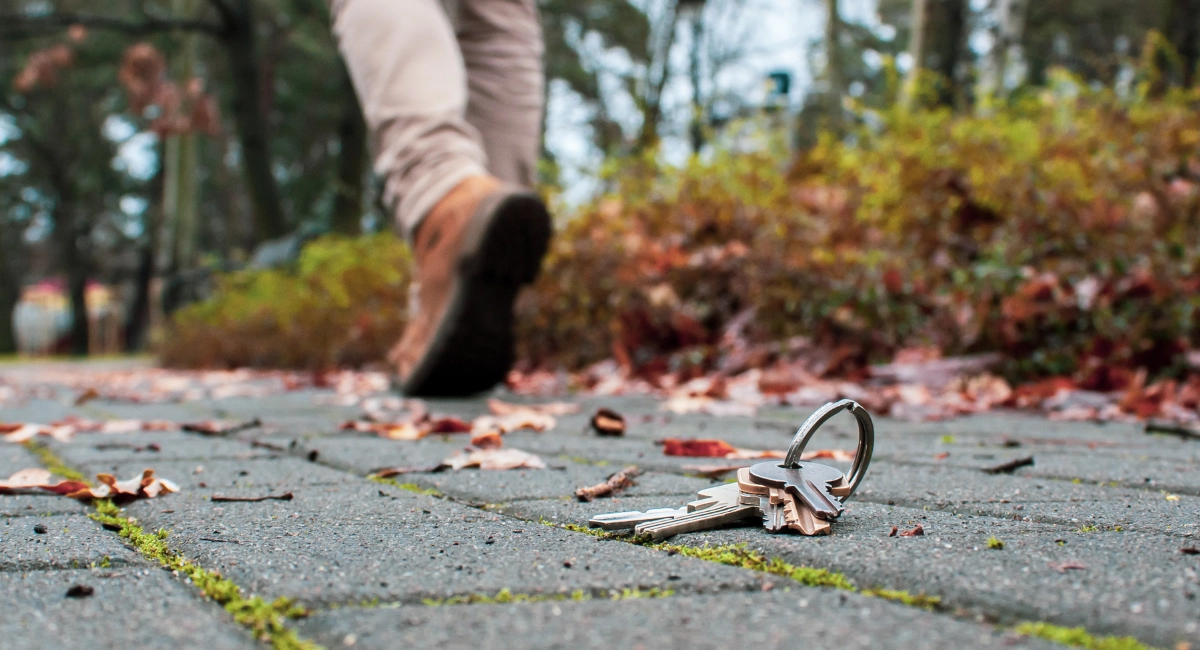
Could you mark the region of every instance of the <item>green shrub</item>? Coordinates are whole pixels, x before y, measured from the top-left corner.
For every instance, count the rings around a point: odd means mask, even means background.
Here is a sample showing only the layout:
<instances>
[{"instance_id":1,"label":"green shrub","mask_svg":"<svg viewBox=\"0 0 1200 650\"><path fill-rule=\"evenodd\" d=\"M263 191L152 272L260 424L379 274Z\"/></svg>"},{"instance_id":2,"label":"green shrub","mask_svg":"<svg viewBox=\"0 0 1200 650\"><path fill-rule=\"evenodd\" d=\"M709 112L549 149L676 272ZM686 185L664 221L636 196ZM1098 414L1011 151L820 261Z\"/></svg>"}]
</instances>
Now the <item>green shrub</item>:
<instances>
[{"instance_id":1,"label":"green shrub","mask_svg":"<svg viewBox=\"0 0 1200 650\"><path fill-rule=\"evenodd\" d=\"M215 297L177 312L163 334L157 350L166 365L190 367L260 366L323 369L382 361L403 330L410 273L409 253L403 242L388 234L354 239L330 235L306 245L293 269L238 272L221 277Z\"/></svg>"},{"instance_id":2,"label":"green shrub","mask_svg":"<svg viewBox=\"0 0 1200 650\"><path fill-rule=\"evenodd\" d=\"M752 342L782 341L802 334L837 353L829 371L847 373L911 345L933 345L949 353L1003 351L1010 379L1074 373L1088 388L1109 389L1127 384L1137 367L1168 375L1182 370L1182 353L1196 341L1200 280L1200 93L1175 91L1160 99L1124 98L1059 75L1047 89L978 115L936 110L862 112L864 126L842 141L827 137L794 159L782 146L742 154L726 150L670 168L651 155L608 163L605 179L613 190L592 203L563 213L542 276L518 303L519 353L525 365L575 368L610 356L644 373L710 368L719 360L721 335L737 315L754 311L742 334ZM408 258L400 241L379 235L363 240L325 239L307 247L296 271L240 273L225 278L217 298L179 313L163 341L164 361L178 365L256 365L322 367L379 361L402 329Z\"/></svg>"}]
</instances>

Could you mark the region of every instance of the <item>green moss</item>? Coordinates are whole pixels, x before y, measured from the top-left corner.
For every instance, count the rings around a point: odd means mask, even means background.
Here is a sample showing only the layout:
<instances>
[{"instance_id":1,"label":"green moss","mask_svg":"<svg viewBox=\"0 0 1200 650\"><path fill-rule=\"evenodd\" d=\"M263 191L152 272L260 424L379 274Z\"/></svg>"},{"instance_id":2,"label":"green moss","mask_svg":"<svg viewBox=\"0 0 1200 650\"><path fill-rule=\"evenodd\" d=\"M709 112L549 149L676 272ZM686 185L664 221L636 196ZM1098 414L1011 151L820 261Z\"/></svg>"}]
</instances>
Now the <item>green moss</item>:
<instances>
[{"instance_id":1,"label":"green moss","mask_svg":"<svg viewBox=\"0 0 1200 650\"><path fill-rule=\"evenodd\" d=\"M941 598L936 596L929 596L922 593L921 594L913 595L906 591L900 590L874 589L868 589L861 592L864 596L881 598L906 605L920 608L928 610L934 610L940 608Z\"/></svg>"},{"instance_id":2,"label":"green moss","mask_svg":"<svg viewBox=\"0 0 1200 650\"><path fill-rule=\"evenodd\" d=\"M283 624L285 619L305 617L309 612L286 597L268 602L257 596L247 599L236 584L217 573L199 566L169 548L166 543L166 530L148 533L133 521L121 514L121 509L107 499L95 503L96 512L88 516L100 523L119 528L117 535L126 540L146 558L187 577L206 596L223 605L239 624L251 629L257 639L270 642L276 650L314 650L321 647L301 639Z\"/></svg>"},{"instance_id":3,"label":"green moss","mask_svg":"<svg viewBox=\"0 0 1200 650\"><path fill-rule=\"evenodd\" d=\"M1152 650L1152 647L1143 644L1132 637L1095 636L1087 632L1083 627L1069 628L1042 622L1027 622L1016 626L1015 631L1020 634L1037 637L1069 646L1085 648L1089 650Z\"/></svg>"},{"instance_id":4,"label":"green moss","mask_svg":"<svg viewBox=\"0 0 1200 650\"><path fill-rule=\"evenodd\" d=\"M666 544L646 544L650 547L685 556L789 578L807 586L822 587L829 587L854 591L855 587L843 574L817 568L796 566L777 558L769 558L755 551L749 550L745 544L696 547Z\"/></svg>"},{"instance_id":5,"label":"green moss","mask_svg":"<svg viewBox=\"0 0 1200 650\"><path fill-rule=\"evenodd\" d=\"M90 481L81 473L63 463L60 458L47 447L32 440L23 443L25 448L38 457L40 463L53 474L69 480L82 482L91 485Z\"/></svg>"},{"instance_id":6,"label":"green moss","mask_svg":"<svg viewBox=\"0 0 1200 650\"><path fill-rule=\"evenodd\" d=\"M269 642L275 650L321 650L321 646L302 639L284 625L284 619L308 616L308 611L287 598L281 598L268 602L257 596L247 599L236 584L217 573L199 566L169 548L165 541L170 533L162 529L149 534L132 519L124 516L120 508L110 500L105 499L94 502L95 512L88 515L92 519L113 529L144 557L180 575L184 575L207 597L223 605L238 623L250 629L258 639ZM28 440L25 445L49 471L70 480L88 482L81 473L69 467L47 447ZM100 566L110 565L110 560L106 557Z\"/></svg>"},{"instance_id":7,"label":"green moss","mask_svg":"<svg viewBox=\"0 0 1200 650\"><path fill-rule=\"evenodd\" d=\"M987 548L994 550L1002 550L1005 546L1005 542L1004 542L998 538L992 536L987 539Z\"/></svg>"},{"instance_id":8,"label":"green moss","mask_svg":"<svg viewBox=\"0 0 1200 650\"><path fill-rule=\"evenodd\" d=\"M391 478L384 478L372 475L367 478L377 483L389 485L400 489L419 494L442 498L445 495L436 489L428 488L423 488L416 484L412 483L402 483Z\"/></svg>"},{"instance_id":9,"label":"green moss","mask_svg":"<svg viewBox=\"0 0 1200 650\"><path fill-rule=\"evenodd\" d=\"M941 437L941 442L945 444L955 444L955 437L951 435L945 435Z\"/></svg>"},{"instance_id":10,"label":"green moss","mask_svg":"<svg viewBox=\"0 0 1200 650\"><path fill-rule=\"evenodd\" d=\"M1078 532L1085 533L1090 533L1100 531L1098 527L1094 525L1085 525L1078 529Z\"/></svg>"}]
</instances>

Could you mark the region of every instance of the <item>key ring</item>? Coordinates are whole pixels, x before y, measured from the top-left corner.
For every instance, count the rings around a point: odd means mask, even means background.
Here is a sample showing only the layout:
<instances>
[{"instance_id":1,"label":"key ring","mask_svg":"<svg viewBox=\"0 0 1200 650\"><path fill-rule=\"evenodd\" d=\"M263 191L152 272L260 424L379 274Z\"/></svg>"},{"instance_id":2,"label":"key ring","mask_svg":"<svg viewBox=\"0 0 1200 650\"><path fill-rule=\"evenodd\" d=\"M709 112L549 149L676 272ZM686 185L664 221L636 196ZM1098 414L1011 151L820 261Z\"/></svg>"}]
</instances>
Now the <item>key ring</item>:
<instances>
[{"instance_id":1,"label":"key ring","mask_svg":"<svg viewBox=\"0 0 1200 650\"><path fill-rule=\"evenodd\" d=\"M800 467L800 458L809 440L820 426L835 415L844 410L849 410L854 416L858 424L859 435L857 450L850 473L846 479L849 491L841 500L845 501L857 488L868 468L873 451L874 439L873 423L869 414L861 405L849 398L839 401L826 404L811 415L796 432L784 461L783 467L795 469Z\"/></svg>"}]
</instances>

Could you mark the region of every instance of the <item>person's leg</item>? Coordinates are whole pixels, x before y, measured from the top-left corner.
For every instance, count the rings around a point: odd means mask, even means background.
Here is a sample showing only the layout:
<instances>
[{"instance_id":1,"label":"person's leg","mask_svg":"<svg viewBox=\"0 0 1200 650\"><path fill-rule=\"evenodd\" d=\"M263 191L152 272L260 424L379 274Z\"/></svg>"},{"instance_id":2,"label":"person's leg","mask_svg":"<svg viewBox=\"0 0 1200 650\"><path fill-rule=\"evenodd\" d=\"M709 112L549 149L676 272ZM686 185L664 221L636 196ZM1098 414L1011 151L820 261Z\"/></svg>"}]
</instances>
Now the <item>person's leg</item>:
<instances>
[{"instance_id":1,"label":"person's leg","mask_svg":"<svg viewBox=\"0 0 1200 650\"><path fill-rule=\"evenodd\" d=\"M537 152L537 116L531 138L496 133L499 178L487 173L487 156L478 132L464 117L469 102L461 45L465 41L474 61L492 51L497 58L491 77L485 74L484 103L477 103L473 80L470 112L489 128L508 128L526 134L530 109L524 94L508 95L496 76L507 66L516 66L510 83L536 83L538 91L534 112L540 117L540 77L534 82L527 76L529 61L506 56L511 47L492 47L470 36L479 24L479 11L457 9L467 37L457 45L447 14L437 0L334 0L334 28L364 110L376 153L376 171L386 178L386 199L395 206L397 221L411 238L418 279L405 333L388 357L396 365L401 391L411 395L459 395L486 390L502 380L513 362L513 303L520 287L534 280L547 249L551 226L548 212L537 195L509 182L531 187Z\"/></svg>"},{"instance_id":2,"label":"person's leg","mask_svg":"<svg viewBox=\"0 0 1200 650\"><path fill-rule=\"evenodd\" d=\"M469 96L466 113L466 120L481 133L491 173L503 181L529 188L535 187L544 101L543 40L535 0L457 0L456 33L466 67Z\"/></svg>"},{"instance_id":3,"label":"person's leg","mask_svg":"<svg viewBox=\"0 0 1200 650\"><path fill-rule=\"evenodd\" d=\"M332 0L333 29L359 98L370 133L375 171L384 181L384 199L404 234L411 237L422 218L452 189L469 177L486 174L486 157L478 131L465 120L468 95L463 59L450 22L439 0Z\"/></svg>"}]
</instances>

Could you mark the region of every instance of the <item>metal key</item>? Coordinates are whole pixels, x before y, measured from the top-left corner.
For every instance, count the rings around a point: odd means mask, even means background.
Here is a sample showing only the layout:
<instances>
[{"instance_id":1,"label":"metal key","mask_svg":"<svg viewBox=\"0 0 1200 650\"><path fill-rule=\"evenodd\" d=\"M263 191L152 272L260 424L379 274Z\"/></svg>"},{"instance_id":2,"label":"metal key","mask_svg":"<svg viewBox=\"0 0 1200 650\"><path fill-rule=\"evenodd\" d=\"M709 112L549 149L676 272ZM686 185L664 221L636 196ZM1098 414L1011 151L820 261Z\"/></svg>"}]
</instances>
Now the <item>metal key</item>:
<instances>
[{"instance_id":1,"label":"metal key","mask_svg":"<svg viewBox=\"0 0 1200 650\"><path fill-rule=\"evenodd\" d=\"M635 528L641 524L684 517L691 513L701 511L715 506L737 504L740 493L736 484L727 484L699 491L697 499L680 508L663 508L644 511L631 511L596 515L589 520L589 525L609 531Z\"/></svg>"},{"instance_id":2,"label":"metal key","mask_svg":"<svg viewBox=\"0 0 1200 650\"><path fill-rule=\"evenodd\" d=\"M831 484L839 484L845 476L835 468L815 463L802 463L796 468L785 467L776 462L766 462L754 465L750 469L751 479L758 484L785 490L796 497L811 509L818 517L828 520L837 519L844 510L840 500L830 492Z\"/></svg>"}]
</instances>

